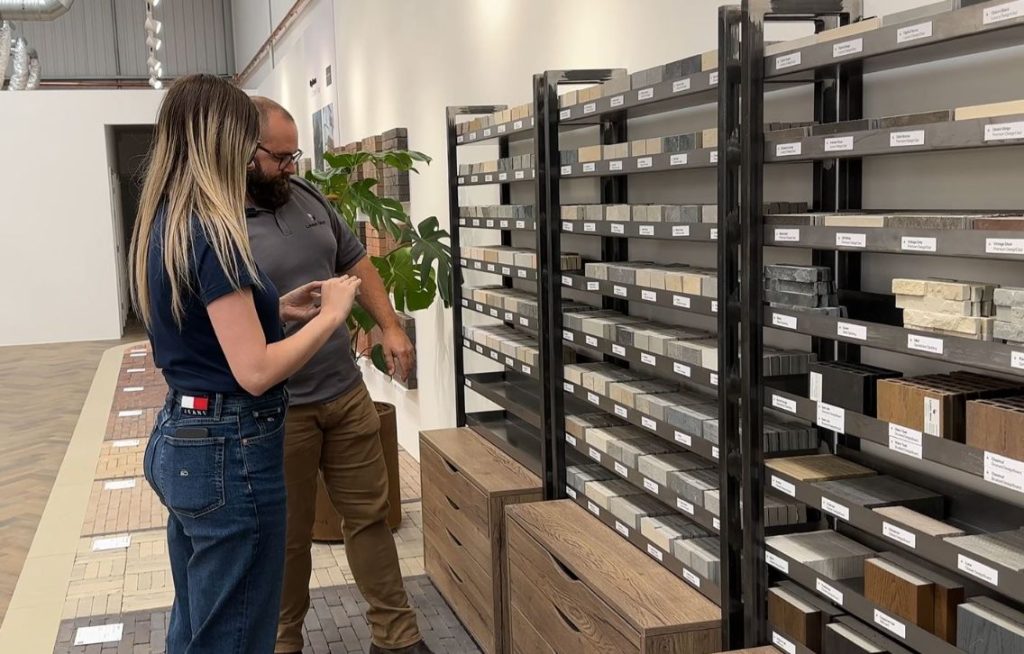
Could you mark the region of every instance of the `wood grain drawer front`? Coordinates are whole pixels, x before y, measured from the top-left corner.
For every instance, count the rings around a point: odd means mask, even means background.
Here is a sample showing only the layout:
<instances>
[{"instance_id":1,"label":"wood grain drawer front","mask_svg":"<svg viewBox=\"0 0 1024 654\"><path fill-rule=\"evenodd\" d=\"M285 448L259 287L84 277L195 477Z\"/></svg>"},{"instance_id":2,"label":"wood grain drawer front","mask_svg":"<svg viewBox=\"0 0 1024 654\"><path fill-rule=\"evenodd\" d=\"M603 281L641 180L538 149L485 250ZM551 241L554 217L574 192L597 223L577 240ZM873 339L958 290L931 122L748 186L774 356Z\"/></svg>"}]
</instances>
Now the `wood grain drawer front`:
<instances>
[{"instance_id":1,"label":"wood grain drawer front","mask_svg":"<svg viewBox=\"0 0 1024 654\"><path fill-rule=\"evenodd\" d=\"M542 547L515 523L509 523L508 535L509 579L512 610L519 610L542 637L558 652L599 652L609 654L621 654L627 652L640 652L640 635L619 615L572 573L568 568Z\"/></svg>"},{"instance_id":2,"label":"wood grain drawer front","mask_svg":"<svg viewBox=\"0 0 1024 654\"><path fill-rule=\"evenodd\" d=\"M480 578L479 587L487 589L487 597L493 606L494 601L493 570L489 567L480 566L472 559L465 545L451 529L447 526L434 520L424 519L424 541L430 543L446 561L454 561L459 563L460 576L467 577Z\"/></svg>"},{"instance_id":3,"label":"wood grain drawer front","mask_svg":"<svg viewBox=\"0 0 1024 654\"><path fill-rule=\"evenodd\" d=\"M518 609L512 607L510 616L511 626L511 646L512 654L558 654L540 635L533 626Z\"/></svg>"},{"instance_id":4,"label":"wood grain drawer front","mask_svg":"<svg viewBox=\"0 0 1024 654\"><path fill-rule=\"evenodd\" d=\"M483 574L473 574L472 569L473 563L466 558L460 561L447 559L438 547L434 546L430 539L424 541L425 569L429 577L452 607L454 611L483 650L488 654L498 654L495 650L495 635L494 606L491 583Z\"/></svg>"},{"instance_id":5,"label":"wood grain drawer front","mask_svg":"<svg viewBox=\"0 0 1024 654\"><path fill-rule=\"evenodd\" d=\"M423 525L436 521L442 529L450 532L450 537L458 540L476 564L489 572L492 568L495 554L492 549L488 525L474 523L469 515L450 497L441 489L434 485L423 485Z\"/></svg>"},{"instance_id":6,"label":"wood grain drawer front","mask_svg":"<svg viewBox=\"0 0 1024 654\"><path fill-rule=\"evenodd\" d=\"M466 514L471 522L489 528L488 498L481 490L477 488L461 470L429 446L421 450L421 483L424 488L432 486L445 494Z\"/></svg>"}]
</instances>

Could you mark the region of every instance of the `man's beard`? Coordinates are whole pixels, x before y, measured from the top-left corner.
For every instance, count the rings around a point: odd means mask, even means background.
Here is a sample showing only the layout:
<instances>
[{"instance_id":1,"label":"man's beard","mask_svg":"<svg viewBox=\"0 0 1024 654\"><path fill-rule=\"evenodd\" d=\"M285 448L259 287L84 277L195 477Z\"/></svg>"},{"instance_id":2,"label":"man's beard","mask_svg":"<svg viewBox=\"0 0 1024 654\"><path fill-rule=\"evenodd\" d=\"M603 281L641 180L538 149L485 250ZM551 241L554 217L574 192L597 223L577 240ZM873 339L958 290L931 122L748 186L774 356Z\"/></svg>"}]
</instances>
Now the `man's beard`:
<instances>
[{"instance_id":1,"label":"man's beard","mask_svg":"<svg viewBox=\"0 0 1024 654\"><path fill-rule=\"evenodd\" d=\"M252 201L258 206L266 209L275 210L288 203L291 197L292 190L288 175L280 174L272 176L267 176L258 169L247 170L247 192Z\"/></svg>"}]
</instances>

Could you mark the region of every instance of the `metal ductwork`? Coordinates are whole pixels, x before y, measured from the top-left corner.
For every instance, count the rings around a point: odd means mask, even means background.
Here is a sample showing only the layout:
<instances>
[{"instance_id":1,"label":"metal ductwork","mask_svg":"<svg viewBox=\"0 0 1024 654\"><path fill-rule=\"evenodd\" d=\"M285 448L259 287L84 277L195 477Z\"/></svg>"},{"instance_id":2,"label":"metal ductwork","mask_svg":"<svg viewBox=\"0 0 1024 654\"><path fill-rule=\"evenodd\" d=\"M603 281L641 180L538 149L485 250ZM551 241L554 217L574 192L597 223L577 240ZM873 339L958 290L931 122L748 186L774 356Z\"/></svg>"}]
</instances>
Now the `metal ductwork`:
<instances>
[{"instance_id":1,"label":"metal ductwork","mask_svg":"<svg viewBox=\"0 0 1024 654\"><path fill-rule=\"evenodd\" d=\"M9 88L10 91L18 91L25 90L29 75L29 47L25 37L18 37L15 41L11 49L11 56L12 72L10 77Z\"/></svg>"},{"instance_id":2,"label":"metal ductwork","mask_svg":"<svg viewBox=\"0 0 1024 654\"><path fill-rule=\"evenodd\" d=\"M41 67L39 58L35 49L29 49L29 55L28 74L25 89L30 90L38 89L40 83Z\"/></svg>"},{"instance_id":3,"label":"metal ductwork","mask_svg":"<svg viewBox=\"0 0 1024 654\"><path fill-rule=\"evenodd\" d=\"M0 20L39 21L48 21L56 19L66 13L72 6L75 0L0 0Z\"/></svg>"},{"instance_id":4,"label":"metal ductwork","mask_svg":"<svg viewBox=\"0 0 1024 654\"><path fill-rule=\"evenodd\" d=\"M5 20L0 20L0 89L2 89L8 64L13 37L13 26Z\"/></svg>"}]
</instances>

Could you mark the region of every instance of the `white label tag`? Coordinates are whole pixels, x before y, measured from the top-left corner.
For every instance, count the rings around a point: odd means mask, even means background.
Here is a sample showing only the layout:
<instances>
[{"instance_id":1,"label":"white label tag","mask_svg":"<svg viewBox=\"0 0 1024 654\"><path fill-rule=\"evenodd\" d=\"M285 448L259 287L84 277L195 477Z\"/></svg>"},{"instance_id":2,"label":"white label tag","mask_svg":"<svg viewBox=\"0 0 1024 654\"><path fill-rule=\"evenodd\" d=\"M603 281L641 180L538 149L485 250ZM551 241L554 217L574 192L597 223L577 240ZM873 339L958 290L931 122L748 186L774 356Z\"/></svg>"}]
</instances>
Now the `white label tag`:
<instances>
[{"instance_id":1,"label":"white label tag","mask_svg":"<svg viewBox=\"0 0 1024 654\"><path fill-rule=\"evenodd\" d=\"M636 164L638 169L643 169L652 167L653 163L653 157L642 157L638 158Z\"/></svg>"},{"instance_id":2,"label":"white label tag","mask_svg":"<svg viewBox=\"0 0 1024 654\"><path fill-rule=\"evenodd\" d=\"M514 368L516 362L514 361L516 360L511 357L507 357L506 355L505 360L506 367L507 366Z\"/></svg>"},{"instance_id":3,"label":"white label tag","mask_svg":"<svg viewBox=\"0 0 1024 654\"><path fill-rule=\"evenodd\" d=\"M574 393L575 391L575 385L570 382L563 382L563 390L570 393Z\"/></svg>"},{"instance_id":4,"label":"white label tag","mask_svg":"<svg viewBox=\"0 0 1024 654\"><path fill-rule=\"evenodd\" d=\"M592 447L588 449L588 455L594 460L599 462L601 459L601 455L600 451L596 450L596 449Z\"/></svg>"},{"instance_id":5,"label":"white label tag","mask_svg":"<svg viewBox=\"0 0 1024 654\"><path fill-rule=\"evenodd\" d=\"M469 140L472 141L476 140L478 138L478 134L475 132L471 132L469 136Z\"/></svg>"},{"instance_id":6,"label":"white label tag","mask_svg":"<svg viewBox=\"0 0 1024 654\"><path fill-rule=\"evenodd\" d=\"M643 485L645 489L655 494L659 493L659 487L657 483L647 478L643 478Z\"/></svg>"},{"instance_id":7,"label":"white label tag","mask_svg":"<svg viewBox=\"0 0 1024 654\"><path fill-rule=\"evenodd\" d=\"M672 227L672 237L688 237L690 234L690 229L688 225L677 225Z\"/></svg>"},{"instance_id":8,"label":"white label tag","mask_svg":"<svg viewBox=\"0 0 1024 654\"><path fill-rule=\"evenodd\" d=\"M574 335L571 331L567 330L563 330L563 339L570 342L574 342Z\"/></svg>"},{"instance_id":9,"label":"white label tag","mask_svg":"<svg viewBox=\"0 0 1024 654\"><path fill-rule=\"evenodd\" d=\"M940 355L943 354L944 342L941 338L926 337L914 334L908 334L907 343L908 349L916 350Z\"/></svg>"},{"instance_id":10,"label":"white label tag","mask_svg":"<svg viewBox=\"0 0 1024 654\"><path fill-rule=\"evenodd\" d=\"M571 498L575 500L578 496L577 497L577 492L572 488L567 486L566 489L566 494Z\"/></svg>"},{"instance_id":11,"label":"white label tag","mask_svg":"<svg viewBox=\"0 0 1024 654\"><path fill-rule=\"evenodd\" d=\"M641 423L644 428L651 430L657 430L657 423L652 419L646 416L641 416Z\"/></svg>"},{"instance_id":12,"label":"white label tag","mask_svg":"<svg viewBox=\"0 0 1024 654\"><path fill-rule=\"evenodd\" d=\"M619 533L628 538L630 536L630 532L627 526L617 520L615 522L615 528Z\"/></svg>"},{"instance_id":13,"label":"white label tag","mask_svg":"<svg viewBox=\"0 0 1024 654\"><path fill-rule=\"evenodd\" d=\"M502 266L501 270L503 275L507 276L511 275L511 268L506 266Z\"/></svg>"},{"instance_id":14,"label":"white label tag","mask_svg":"<svg viewBox=\"0 0 1024 654\"><path fill-rule=\"evenodd\" d=\"M596 169L596 164L593 162L589 162L582 165L582 172L594 172Z\"/></svg>"},{"instance_id":15,"label":"white label tag","mask_svg":"<svg viewBox=\"0 0 1024 654\"><path fill-rule=\"evenodd\" d=\"M640 358L642 363L652 366L656 366L656 357L650 354L643 352L641 352Z\"/></svg>"},{"instance_id":16,"label":"white label tag","mask_svg":"<svg viewBox=\"0 0 1024 654\"><path fill-rule=\"evenodd\" d=\"M790 413L795 414L797 410L797 406L795 401L773 394L772 397L772 406L779 409Z\"/></svg>"},{"instance_id":17,"label":"white label tag","mask_svg":"<svg viewBox=\"0 0 1024 654\"><path fill-rule=\"evenodd\" d=\"M610 227L610 231L615 234L624 234L625 229L623 224L619 223L612 223Z\"/></svg>"},{"instance_id":18,"label":"white label tag","mask_svg":"<svg viewBox=\"0 0 1024 654\"><path fill-rule=\"evenodd\" d=\"M499 360L499 356L497 352L491 350L490 355L490 356L493 360L497 361Z\"/></svg>"},{"instance_id":19,"label":"white label tag","mask_svg":"<svg viewBox=\"0 0 1024 654\"><path fill-rule=\"evenodd\" d=\"M711 380L711 385L714 386L718 386L718 376L714 372L707 376L709 376Z\"/></svg>"},{"instance_id":20,"label":"white label tag","mask_svg":"<svg viewBox=\"0 0 1024 654\"><path fill-rule=\"evenodd\" d=\"M835 236L835 244L839 247L849 247L862 248L866 247L866 234L860 233L837 233Z\"/></svg>"},{"instance_id":21,"label":"white label tag","mask_svg":"<svg viewBox=\"0 0 1024 654\"><path fill-rule=\"evenodd\" d=\"M571 110L569 109L564 109L559 112L559 119L561 120L565 120L571 117Z\"/></svg>"},{"instance_id":22,"label":"white label tag","mask_svg":"<svg viewBox=\"0 0 1024 654\"><path fill-rule=\"evenodd\" d=\"M504 316L504 320L510 322L514 320L514 316L515 315L510 312L505 312Z\"/></svg>"},{"instance_id":23,"label":"white label tag","mask_svg":"<svg viewBox=\"0 0 1024 654\"><path fill-rule=\"evenodd\" d=\"M690 78L683 78L685 79L676 80L673 84L672 89L673 93L676 93L684 91L689 90L691 86L691 82Z\"/></svg>"},{"instance_id":24,"label":"white label tag","mask_svg":"<svg viewBox=\"0 0 1024 654\"><path fill-rule=\"evenodd\" d=\"M486 266L487 270L491 272L495 272L497 270L497 266L495 264L489 263Z\"/></svg>"},{"instance_id":25,"label":"white label tag","mask_svg":"<svg viewBox=\"0 0 1024 654\"><path fill-rule=\"evenodd\" d=\"M989 452L984 453L984 469L983 476L986 481L1024 494L1024 462L1019 461Z\"/></svg>"},{"instance_id":26,"label":"white label tag","mask_svg":"<svg viewBox=\"0 0 1024 654\"><path fill-rule=\"evenodd\" d=\"M852 151L854 148L854 141L852 136L845 136L843 137L834 137L826 138L824 144L824 148L826 152L831 152Z\"/></svg>"},{"instance_id":27,"label":"white label tag","mask_svg":"<svg viewBox=\"0 0 1024 654\"><path fill-rule=\"evenodd\" d=\"M527 223L523 220L517 220L515 224L516 228L519 229L525 229ZM508 223L506 223L502 225L504 226Z\"/></svg>"},{"instance_id":28,"label":"white label tag","mask_svg":"<svg viewBox=\"0 0 1024 654\"><path fill-rule=\"evenodd\" d=\"M80 646L121 641L123 634L123 623L82 627L76 630L74 646Z\"/></svg>"},{"instance_id":29,"label":"white label tag","mask_svg":"<svg viewBox=\"0 0 1024 654\"><path fill-rule=\"evenodd\" d=\"M685 296L677 295L673 295L673 306L681 308L689 309L691 306L691 301L689 297Z\"/></svg>"},{"instance_id":30,"label":"white label tag","mask_svg":"<svg viewBox=\"0 0 1024 654\"><path fill-rule=\"evenodd\" d=\"M565 433L565 438L566 442L573 446L577 446L577 439L569 433Z\"/></svg>"},{"instance_id":31,"label":"white label tag","mask_svg":"<svg viewBox=\"0 0 1024 654\"><path fill-rule=\"evenodd\" d=\"M456 140L458 144L464 142L464 136L462 135L458 135Z\"/></svg>"},{"instance_id":32,"label":"white label tag","mask_svg":"<svg viewBox=\"0 0 1024 654\"><path fill-rule=\"evenodd\" d=\"M890 147L895 148L903 147L920 146L925 145L925 130L912 130L910 131L890 132Z\"/></svg>"},{"instance_id":33,"label":"white label tag","mask_svg":"<svg viewBox=\"0 0 1024 654\"><path fill-rule=\"evenodd\" d=\"M94 539L91 546L93 552L114 550L119 549L127 549L131 543L131 535L126 535L128 534Z\"/></svg>"},{"instance_id":34,"label":"white label tag","mask_svg":"<svg viewBox=\"0 0 1024 654\"><path fill-rule=\"evenodd\" d=\"M623 418L628 418L628 410L624 407L616 404L613 408L615 414Z\"/></svg>"},{"instance_id":35,"label":"white label tag","mask_svg":"<svg viewBox=\"0 0 1024 654\"><path fill-rule=\"evenodd\" d=\"M1015 1L985 9L983 13L983 24L986 25L1016 18L1024 15L1024 0L1013 0Z\"/></svg>"},{"instance_id":36,"label":"white label tag","mask_svg":"<svg viewBox=\"0 0 1024 654\"><path fill-rule=\"evenodd\" d=\"M588 223L584 223L584 232L596 232L596 224L592 222Z\"/></svg>"},{"instance_id":37,"label":"white label tag","mask_svg":"<svg viewBox=\"0 0 1024 654\"><path fill-rule=\"evenodd\" d=\"M713 528L717 531L720 531L720 520L717 518L712 517L712 524Z\"/></svg>"},{"instance_id":38,"label":"white label tag","mask_svg":"<svg viewBox=\"0 0 1024 654\"><path fill-rule=\"evenodd\" d=\"M673 362L673 370L675 373L688 378L692 376L692 370L689 366L679 362Z\"/></svg>"},{"instance_id":39,"label":"white label tag","mask_svg":"<svg viewBox=\"0 0 1024 654\"><path fill-rule=\"evenodd\" d=\"M110 491L115 490L122 490L136 488L136 479L120 479L118 480L112 480L104 482L104 490Z\"/></svg>"},{"instance_id":40,"label":"white label tag","mask_svg":"<svg viewBox=\"0 0 1024 654\"><path fill-rule=\"evenodd\" d=\"M922 459L922 432L896 424L890 422L888 431L889 435L889 448L894 451L918 459Z\"/></svg>"},{"instance_id":41,"label":"white label tag","mask_svg":"<svg viewBox=\"0 0 1024 654\"><path fill-rule=\"evenodd\" d=\"M486 174L484 177L484 181L487 182L492 182L493 180L493 175L489 174Z\"/></svg>"},{"instance_id":42,"label":"white label tag","mask_svg":"<svg viewBox=\"0 0 1024 654\"><path fill-rule=\"evenodd\" d=\"M717 149L710 152L710 163L714 164L718 162L719 158L719 154ZM713 234L716 230L712 230ZM717 238L713 236L712 238Z\"/></svg>"},{"instance_id":43,"label":"white label tag","mask_svg":"<svg viewBox=\"0 0 1024 654\"><path fill-rule=\"evenodd\" d=\"M1024 239L1008 239L986 238L986 254L1024 254Z\"/></svg>"},{"instance_id":44,"label":"white label tag","mask_svg":"<svg viewBox=\"0 0 1024 654\"><path fill-rule=\"evenodd\" d=\"M674 437L675 441L680 443L688 447L692 447L692 438L691 436L678 431L674 431Z\"/></svg>"},{"instance_id":45,"label":"white label tag","mask_svg":"<svg viewBox=\"0 0 1024 654\"><path fill-rule=\"evenodd\" d=\"M502 134L506 132L507 130L507 125L505 124L500 124L502 125L498 125L496 129L498 134Z\"/></svg>"},{"instance_id":46,"label":"white label tag","mask_svg":"<svg viewBox=\"0 0 1024 654\"><path fill-rule=\"evenodd\" d=\"M700 579L697 575L684 568L683 571L683 576L685 580L695 587L700 588L701 584Z\"/></svg>"},{"instance_id":47,"label":"white label tag","mask_svg":"<svg viewBox=\"0 0 1024 654\"><path fill-rule=\"evenodd\" d=\"M600 517L600 507L591 501L588 500L587 507L590 512L596 516Z\"/></svg>"},{"instance_id":48,"label":"white label tag","mask_svg":"<svg viewBox=\"0 0 1024 654\"><path fill-rule=\"evenodd\" d=\"M883 521L882 528L882 535L892 540L912 549L916 549L916 535L909 531L888 522Z\"/></svg>"},{"instance_id":49,"label":"white label tag","mask_svg":"<svg viewBox=\"0 0 1024 654\"><path fill-rule=\"evenodd\" d=\"M779 477L773 475L771 479L771 486L775 489L791 497L795 497L796 493L795 485Z\"/></svg>"},{"instance_id":50,"label":"white label tag","mask_svg":"<svg viewBox=\"0 0 1024 654\"><path fill-rule=\"evenodd\" d=\"M822 510L830 514L846 521L849 521L849 508L844 505L833 501L828 498L822 497L821 500L821 506Z\"/></svg>"},{"instance_id":51,"label":"white label tag","mask_svg":"<svg viewBox=\"0 0 1024 654\"><path fill-rule=\"evenodd\" d=\"M523 122L522 120L518 120L513 123L513 129L517 130L523 128Z\"/></svg>"},{"instance_id":52,"label":"white label tag","mask_svg":"<svg viewBox=\"0 0 1024 654\"><path fill-rule=\"evenodd\" d=\"M657 302L657 293L653 291L647 290L641 290L641 296L644 301L653 302Z\"/></svg>"},{"instance_id":53,"label":"white label tag","mask_svg":"<svg viewBox=\"0 0 1024 654\"><path fill-rule=\"evenodd\" d=\"M136 447L141 444L141 439L123 439L121 440L115 440L110 443L113 448Z\"/></svg>"},{"instance_id":54,"label":"white label tag","mask_svg":"<svg viewBox=\"0 0 1024 654\"><path fill-rule=\"evenodd\" d=\"M600 288L600 282L591 281L586 283L586 289L589 291L598 291Z\"/></svg>"},{"instance_id":55,"label":"white label tag","mask_svg":"<svg viewBox=\"0 0 1024 654\"><path fill-rule=\"evenodd\" d=\"M508 178L508 173L500 173L498 177L499 181L506 181Z\"/></svg>"},{"instance_id":56,"label":"white label tag","mask_svg":"<svg viewBox=\"0 0 1024 654\"><path fill-rule=\"evenodd\" d=\"M628 469L622 464L616 461L613 465L615 472L624 477L628 477Z\"/></svg>"},{"instance_id":57,"label":"white label tag","mask_svg":"<svg viewBox=\"0 0 1024 654\"><path fill-rule=\"evenodd\" d=\"M570 165L565 165L560 167L560 174L563 175L571 175L572 173L572 166Z\"/></svg>"},{"instance_id":58,"label":"white label tag","mask_svg":"<svg viewBox=\"0 0 1024 654\"><path fill-rule=\"evenodd\" d=\"M625 356L626 352L625 347L617 344L612 344L612 351L614 355L621 356Z\"/></svg>"},{"instance_id":59,"label":"white label tag","mask_svg":"<svg viewBox=\"0 0 1024 654\"><path fill-rule=\"evenodd\" d=\"M793 143L784 143L776 145L776 156L779 157L796 156L802 154L802 142L795 142Z\"/></svg>"},{"instance_id":60,"label":"white label tag","mask_svg":"<svg viewBox=\"0 0 1024 654\"><path fill-rule=\"evenodd\" d=\"M527 276L527 272L525 269L521 269L517 271L517 276L520 278L526 278Z\"/></svg>"},{"instance_id":61,"label":"white label tag","mask_svg":"<svg viewBox=\"0 0 1024 654\"><path fill-rule=\"evenodd\" d=\"M997 587L1000 580L998 570L958 553L957 558L957 567L962 571Z\"/></svg>"},{"instance_id":62,"label":"white label tag","mask_svg":"<svg viewBox=\"0 0 1024 654\"><path fill-rule=\"evenodd\" d=\"M811 371L809 375L809 398L816 402L820 402L823 397L823 378L821 373Z\"/></svg>"},{"instance_id":63,"label":"white label tag","mask_svg":"<svg viewBox=\"0 0 1024 654\"><path fill-rule=\"evenodd\" d=\"M841 337L862 340L867 340L867 330L866 326L853 324L844 322L837 322L837 335Z\"/></svg>"},{"instance_id":64,"label":"white label tag","mask_svg":"<svg viewBox=\"0 0 1024 654\"><path fill-rule=\"evenodd\" d=\"M1012 351L1011 356L1010 367L1018 369L1024 369L1024 352Z\"/></svg>"},{"instance_id":65,"label":"white label tag","mask_svg":"<svg viewBox=\"0 0 1024 654\"><path fill-rule=\"evenodd\" d=\"M611 97L610 104L611 107L616 107L624 105L624 96L622 95Z\"/></svg>"},{"instance_id":66,"label":"white label tag","mask_svg":"<svg viewBox=\"0 0 1024 654\"><path fill-rule=\"evenodd\" d=\"M802 61L801 52L797 51L789 54L776 57L775 62L775 67L777 70L781 70L800 65Z\"/></svg>"},{"instance_id":67,"label":"white label tag","mask_svg":"<svg viewBox=\"0 0 1024 654\"><path fill-rule=\"evenodd\" d=\"M524 316L519 317L519 323L523 326L530 326L530 319Z\"/></svg>"},{"instance_id":68,"label":"white label tag","mask_svg":"<svg viewBox=\"0 0 1024 654\"><path fill-rule=\"evenodd\" d=\"M654 96L654 87L640 90L637 94L637 100L642 101L652 99Z\"/></svg>"},{"instance_id":69,"label":"white label tag","mask_svg":"<svg viewBox=\"0 0 1024 654\"><path fill-rule=\"evenodd\" d=\"M145 368L131 368L126 370L126 373L141 373L145 372Z\"/></svg>"},{"instance_id":70,"label":"white label tag","mask_svg":"<svg viewBox=\"0 0 1024 654\"><path fill-rule=\"evenodd\" d=\"M777 242L800 242L800 229L774 229L774 237Z\"/></svg>"},{"instance_id":71,"label":"white label tag","mask_svg":"<svg viewBox=\"0 0 1024 654\"><path fill-rule=\"evenodd\" d=\"M524 179L525 175L525 171L521 170L519 170L514 172L514 176L516 180L519 180Z\"/></svg>"},{"instance_id":72,"label":"white label tag","mask_svg":"<svg viewBox=\"0 0 1024 654\"><path fill-rule=\"evenodd\" d=\"M640 225L638 228L638 232L640 236L653 236L655 232L653 225Z\"/></svg>"},{"instance_id":73,"label":"white label tag","mask_svg":"<svg viewBox=\"0 0 1024 654\"><path fill-rule=\"evenodd\" d=\"M525 364L521 366L523 374L532 375L532 368L529 366Z\"/></svg>"},{"instance_id":74,"label":"white label tag","mask_svg":"<svg viewBox=\"0 0 1024 654\"><path fill-rule=\"evenodd\" d=\"M465 184L465 177L460 177L458 178L458 182L461 186L461 184ZM134 354L133 356L135 356Z\"/></svg>"},{"instance_id":75,"label":"white label tag","mask_svg":"<svg viewBox=\"0 0 1024 654\"><path fill-rule=\"evenodd\" d=\"M826 582L820 579L816 579L816 588L818 592L826 597L839 606L843 606L844 594Z\"/></svg>"},{"instance_id":76,"label":"white label tag","mask_svg":"<svg viewBox=\"0 0 1024 654\"><path fill-rule=\"evenodd\" d=\"M694 515L695 509L693 504L681 498L677 498L676 503L678 509L690 515Z\"/></svg>"},{"instance_id":77,"label":"white label tag","mask_svg":"<svg viewBox=\"0 0 1024 654\"><path fill-rule=\"evenodd\" d=\"M786 574L789 574L789 568L788 561L770 552L765 551L765 557L766 563Z\"/></svg>"},{"instance_id":78,"label":"white label tag","mask_svg":"<svg viewBox=\"0 0 1024 654\"><path fill-rule=\"evenodd\" d=\"M718 229L713 227L710 231L710 239L713 240L717 240L718 238Z\"/></svg>"},{"instance_id":79,"label":"white label tag","mask_svg":"<svg viewBox=\"0 0 1024 654\"><path fill-rule=\"evenodd\" d=\"M572 286L572 278L568 276L563 275L561 278L562 285L567 286Z\"/></svg>"},{"instance_id":80,"label":"white label tag","mask_svg":"<svg viewBox=\"0 0 1024 654\"><path fill-rule=\"evenodd\" d=\"M621 171L623 168L623 162L620 160L609 161L609 171Z\"/></svg>"},{"instance_id":81,"label":"white label tag","mask_svg":"<svg viewBox=\"0 0 1024 654\"><path fill-rule=\"evenodd\" d=\"M873 618L875 623L901 638L906 639L906 626L901 622L889 616L878 609L874 609Z\"/></svg>"},{"instance_id":82,"label":"white label tag","mask_svg":"<svg viewBox=\"0 0 1024 654\"><path fill-rule=\"evenodd\" d=\"M822 427L838 433L845 433L845 409L822 402L818 402L817 409L816 422Z\"/></svg>"},{"instance_id":83,"label":"white label tag","mask_svg":"<svg viewBox=\"0 0 1024 654\"><path fill-rule=\"evenodd\" d=\"M613 294L620 297L625 297L629 294L626 288L622 286L615 285L613 288Z\"/></svg>"},{"instance_id":84,"label":"white label tag","mask_svg":"<svg viewBox=\"0 0 1024 654\"><path fill-rule=\"evenodd\" d=\"M646 549L648 554L660 562L663 562L663 553L651 544L647 544Z\"/></svg>"},{"instance_id":85,"label":"white label tag","mask_svg":"<svg viewBox=\"0 0 1024 654\"><path fill-rule=\"evenodd\" d=\"M719 73L716 71L709 74L709 85L714 86L718 84L719 80Z\"/></svg>"},{"instance_id":86,"label":"white label tag","mask_svg":"<svg viewBox=\"0 0 1024 654\"><path fill-rule=\"evenodd\" d=\"M489 308L489 312L492 317L498 317L499 313L497 309L493 308Z\"/></svg>"},{"instance_id":87,"label":"white label tag","mask_svg":"<svg viewBox=\"0 0 1024 654\"><path fill-rule=\"evenodd\" d=\"M903 251L922 252L936 252L937 248L937 239L933 237L911 237L905 236L901 238L901 248Z\"/></svg>"},{"instance_id":88,"label":"white label tag","mask_svg":"<svg viewBox=\"0 0 1024 654\"><path fill-rule=\"evenodd\" d=\"M596 103L591 102L584 105L583 110L583 114L586 115L596 112Z\"/></svg>"},{"instance_id":89,"label":"white label tag","mask_svg":"<svg viewBox=\"0 0 1024 654\"><path fill-rule=\"evenodd\" d=\"M133 417L137 417L143 414L143 410L123 410L118 412L118 417L120 418Z\"/></svg>"},{"instance_id":90,"label":"white label tag","mask_svg":"<svg viewBox=\"0 0 1024 654\"><path fill-rule=\"evenodd\" d=\"M773 630L772 635L772 644L774 645L788 654L796 654L796 648L794 644Z\"/></svg>"},{"instance_id":91,"label":"white label tag","mask_svg":"<svg viewBox=\"0 0 1024 654\"><path fill-rule=\"evenodd\" d=\"M592 392L588 392L587 397L588 401L594 404L600 404L600 396Z\"/></svg>"},{"instance_id":92,"label":"white label tag","mask_svg":"<svg viewBox=\"0 0 1024 654\"><path fill-rule=\"evenodd\" d=\"M585 335L585 343L589 346L594 347L598 347L598 342L597 338L589 335Z\"/></svg>"},{"instance_id":93,"label":"white label tag","mask_svg":"<svg viewBox=\"0 0 1024 654\"><path fill-rule=\"evenodd\" d=\"M798 325L798 319L794 316L788 316L783 314L773 313L772 318L772 322L773 326L794 330L796 330Z\"/></svg>"},{"instance_id":94,"label":"white label tag","mask_svg":"<svg viewBox=\"0 0 1024 654\"><path fill-rule=\"evenodd\" d=\"M140 386L136 386L132 387L127 387L123 388L124 393L125 392L140 392L144 390L144 387Z\"/></svg>"},{"instance_id":95,"label":"white label tag","mask_svg":"<svg viewBox=\"0 0 1024 654\"><path fill-rule=\"evenodd\" d=\"M923 412L924 432L929 435L936 436L940 436L941 424L941 402L936 398L931 398L925 397L923 400Z\"/></svg>"},{"instance_id":96,"label":"white label tag","mask_svg":"<svg viewBox=\"0 0 1024 654\"><path fill-rule=\"evenodd\" d=\"M674 154L670 156L670 166L686 165L688 162L688 154L684 153L680 153L678 154Z\"/></svg>"},{"instance_id":97,"label":"white label tag","mask_svg":"<svg viewBox=\"0 0 1024 654\"><path fill-rule=\"evenodd\" d=\"M719 448L716 446L712 446L712 450L711 451L713 460L714 459L719 459Z\"/></svg>"},{"instance_id":98,"label":"white label tag","mask_svg":"<svg viewBox=\"0 0 1024 654\"><path fill-rule=\"evenodd\" d=\"M926 38L930 38L933 34L933 25L931 21L901 28L897 32L897 44L906 43Z\"/></svg>"},{"instance_id":99,"label":"white label tag","mask_svg":"<svg viewBox=\"0 0 1024 654\"><path fill-rule=\"evenodd\" d=\"M1018 122L994 124L989 124L985 126L985 134L984 139L986 142L1024 139L1024 121Z\"/></svg>"},{"instance_id":100,"label":"white label tag","mask_svg":"<svg viewBox=\"0 0 1024 654\"><path fill-rule=\"evenodd\" d=\"M470 182L473 183L474 183L478 182L479 178L480 177L476 175L472 175L470 178Z\"/></svg>"},{"instance_id":101,"label":"white label tag","mask_svg":"<svg viewBox=\"0 0 1024 654\"><path fill-rule=\"evenodd\" d=\"M833 58L837 58L859 53L863 51L863 38L857 38L849 41L838 43L833 45Z\"/></svg>"}]
</instances>

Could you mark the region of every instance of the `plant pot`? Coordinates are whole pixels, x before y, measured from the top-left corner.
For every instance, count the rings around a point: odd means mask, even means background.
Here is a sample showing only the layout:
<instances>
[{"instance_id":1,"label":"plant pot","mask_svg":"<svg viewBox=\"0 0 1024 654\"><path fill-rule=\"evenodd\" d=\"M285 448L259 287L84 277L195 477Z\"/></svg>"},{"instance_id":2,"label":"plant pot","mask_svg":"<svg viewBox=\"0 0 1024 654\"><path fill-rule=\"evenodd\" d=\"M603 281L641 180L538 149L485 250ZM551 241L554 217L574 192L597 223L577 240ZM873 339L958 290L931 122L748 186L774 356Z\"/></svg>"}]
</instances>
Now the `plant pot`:
<instances>
[{"instance_id":1,"label":"plant pot","mask_svg":"<svg viewBox=\"0 0 1024 654\"><path fill-rule=\"evenodd\" d=\"M402 516L396 413L394 405L374 402L381 424L379 433L388 476L388 488L389 510L387 520L389 527L393 530L401 526ZM319 542L343 542L342 517L337 513L330 499L321 473L318 477L313 532L313 540Z\"/></svg>"}]
</instances>

